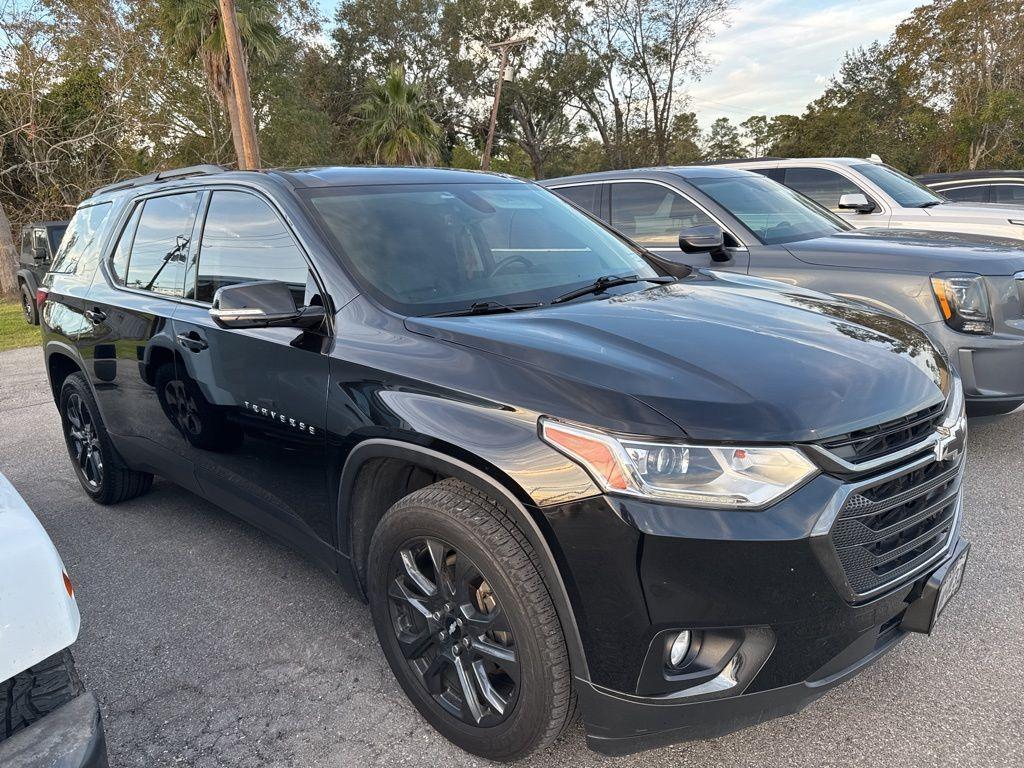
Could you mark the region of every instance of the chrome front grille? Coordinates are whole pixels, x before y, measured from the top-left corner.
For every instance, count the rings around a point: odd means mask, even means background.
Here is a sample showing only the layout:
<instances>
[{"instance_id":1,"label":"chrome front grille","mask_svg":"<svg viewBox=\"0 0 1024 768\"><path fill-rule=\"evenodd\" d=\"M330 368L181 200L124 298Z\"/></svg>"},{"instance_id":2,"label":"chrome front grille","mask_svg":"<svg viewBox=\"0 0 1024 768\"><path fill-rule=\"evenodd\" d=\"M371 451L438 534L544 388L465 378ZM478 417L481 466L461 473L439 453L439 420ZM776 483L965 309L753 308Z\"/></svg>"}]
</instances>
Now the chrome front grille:
<instances>
[{"instance_id":1,"label":"chrome front grille","mask_svg":"<svg viewBox=\"0 0 1024 768\"><path fill-rule=\"evenodd\" d=\"M828 452L850 463L857 464L879 458L913 445L934 432L944 418L945 402L903 417L868 428L833 437L819 443Z\"/></svg>"},{"instance_id":2,"label":"chrome front grille","mask_svg":"<svg viewBox=\"0 0 1024 768\"><path fill-rule=\"evenodd\" d=\"M962 456L950 461L924 460L857 485L849 490L828 533L850 592L857 597L870 596L915 575L947 550L957 526L961 500Z\"/></svg>"}]
</instances>

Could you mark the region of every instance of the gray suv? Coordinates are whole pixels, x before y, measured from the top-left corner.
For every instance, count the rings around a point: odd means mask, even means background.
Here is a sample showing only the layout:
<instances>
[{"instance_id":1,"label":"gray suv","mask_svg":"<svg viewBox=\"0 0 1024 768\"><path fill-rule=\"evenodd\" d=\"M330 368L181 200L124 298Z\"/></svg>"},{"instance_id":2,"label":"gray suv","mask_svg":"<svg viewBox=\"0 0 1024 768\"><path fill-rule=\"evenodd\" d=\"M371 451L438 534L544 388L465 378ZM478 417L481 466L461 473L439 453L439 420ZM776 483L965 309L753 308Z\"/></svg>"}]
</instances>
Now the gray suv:
<instances>
[{"instance_id":1,"label":"gray suv","mask_svg":"<svg viewBox=\"0 0 1024 768\"><path fill-rule=\"evenodd\" d=\"M1024 246L1009 239L922 231L858 230L806 197L757 174L720 165L615 171L548 180L542 184L609 224L665 262L740 272L853 299L907 319L923 328L960 369L971 415L990 415L1009 412L1024 403Z\"/></svg>"}]
</instances>

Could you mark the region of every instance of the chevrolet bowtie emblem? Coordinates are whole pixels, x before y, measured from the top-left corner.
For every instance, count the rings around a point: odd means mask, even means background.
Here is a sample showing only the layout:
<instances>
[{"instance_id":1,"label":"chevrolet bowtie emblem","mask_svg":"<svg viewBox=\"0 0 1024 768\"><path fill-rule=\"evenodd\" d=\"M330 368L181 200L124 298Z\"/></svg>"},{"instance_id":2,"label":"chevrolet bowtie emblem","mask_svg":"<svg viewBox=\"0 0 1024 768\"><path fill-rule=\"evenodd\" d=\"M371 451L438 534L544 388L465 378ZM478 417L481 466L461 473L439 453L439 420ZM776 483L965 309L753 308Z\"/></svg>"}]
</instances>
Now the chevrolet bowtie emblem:
<instances>
[{"instance_id":1,"label":"chevrolet bowtie emblem","mask_svg":"<svg viewBox=\"0 0 1024 768\"><path fill-rule=\"evenodd\" d=\"M939 462L958 459L962 453L965 445L967 427L965 418L961 417L956 423L950 426L940 426L937 430L938 439L934 447L935 459Z\"/></svg>"}]
</instances>

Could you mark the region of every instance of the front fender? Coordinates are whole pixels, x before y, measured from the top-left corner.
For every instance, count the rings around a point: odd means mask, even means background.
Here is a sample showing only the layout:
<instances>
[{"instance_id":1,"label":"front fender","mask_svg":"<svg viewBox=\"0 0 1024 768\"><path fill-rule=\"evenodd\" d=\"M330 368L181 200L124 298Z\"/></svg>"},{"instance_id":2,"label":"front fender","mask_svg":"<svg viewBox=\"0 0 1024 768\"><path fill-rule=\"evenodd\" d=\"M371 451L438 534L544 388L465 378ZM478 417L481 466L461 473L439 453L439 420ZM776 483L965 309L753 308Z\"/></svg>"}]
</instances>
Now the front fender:
<instances>
[{"instance_id":1,"label":"front fender","mask_svg":"<svg viewBox=\"0 0 1024 768\"><path fill-rule=\"evenodd\" d=\"M80 625L79 611L74 597L68 593L64 580L64 567L60 557L44 529L21 497L7 479L0 473L0 681L8 679L71 645L77 637Z\"/></svg>"},{"instance_id":2,"label":"front fender","mask_svg":"<svg viewBox=\"0 0 1024 768\"><path fill-rule=\"evenodd\" d=\"M431 448L397 440L384 438L369 438L358 444L350 453L342 471L339 493L339 537L342 553L348 553L351 532L349 528L353 517L344 506L345 501L351 499L354 485L360 469L369 459L390 458L404 460L434 472L466 482L494 498L512 515L537 554L540 568L558 614L566 641L574 676L586 681L590 679L583 644L564 578L548 539L535 518L513 491L476 466Z\"/></svg>"}]
</instances>

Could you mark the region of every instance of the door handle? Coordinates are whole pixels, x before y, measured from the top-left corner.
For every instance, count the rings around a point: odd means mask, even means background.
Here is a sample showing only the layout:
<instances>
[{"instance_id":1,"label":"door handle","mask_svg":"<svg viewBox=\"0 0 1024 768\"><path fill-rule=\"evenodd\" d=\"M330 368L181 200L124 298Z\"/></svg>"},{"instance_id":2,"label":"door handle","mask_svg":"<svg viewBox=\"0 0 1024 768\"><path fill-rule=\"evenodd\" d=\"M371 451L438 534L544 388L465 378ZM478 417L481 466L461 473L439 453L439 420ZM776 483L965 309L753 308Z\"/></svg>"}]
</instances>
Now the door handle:
<instances>
[{"instance_id":1,"label":"door handle","mask_svg":"<svg viewBox=\"0 0 1024 768\"><path fill-rule=\"evenodd\" d=\"M179 345L188 350L194 352L198 352L208 348L208 343L196 331L190 331L177 334L176 338Z\"/></svg>"},{"instance_id":2,"label":"door handle","mask_svg":"<svg viewBox=\"0 0 1024 768\"><path fill-rule=\"evenodd\" d=\"M106 313L96 307L95 309L84 310L84 317L94 324L102 323L107 317Z\"/></svg>"}]
</instances>

